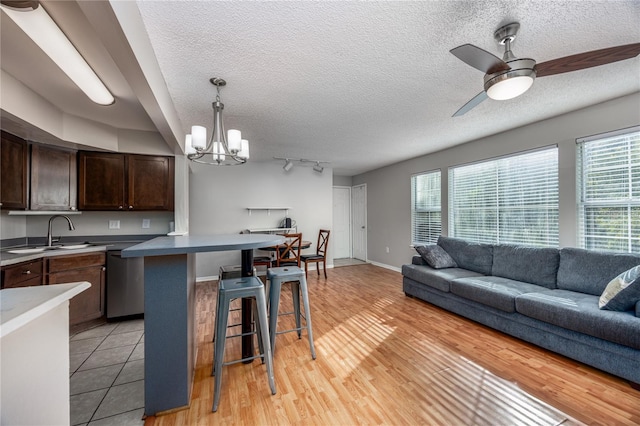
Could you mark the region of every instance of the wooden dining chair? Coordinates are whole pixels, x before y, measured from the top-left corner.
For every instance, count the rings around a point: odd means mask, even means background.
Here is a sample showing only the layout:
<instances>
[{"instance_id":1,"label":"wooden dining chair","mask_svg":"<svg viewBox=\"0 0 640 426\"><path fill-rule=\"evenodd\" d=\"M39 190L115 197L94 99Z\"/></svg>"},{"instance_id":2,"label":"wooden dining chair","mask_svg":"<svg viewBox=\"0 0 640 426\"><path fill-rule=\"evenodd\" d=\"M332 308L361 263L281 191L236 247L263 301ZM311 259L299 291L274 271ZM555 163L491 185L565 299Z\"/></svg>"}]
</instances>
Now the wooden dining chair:
<instances>
[{"instance_id":1,"label":"wooden dining chair","mask_svg":"<svg viewBox=\"0 0 640 426\"><path fill-rule=\"evenodd\" d=\"M322 263L325 280L327 278L326 265L326 256L327 252L330 233L330 230L320 229L319 232L316 253L314 254L306 254L301 256L301 260L304 264L305 276L308 277L308 263L315 263L318 276L320 275L319 264Z\"/></svg>"},{"instance_id":2,"label":"wooden dining chair","mask_svg":"<svg viewBox=\"0 0 640 426\"><path fill-rule=\"evenodd\" d=\"M284 234L285 242L277 246L276 253L276 267L285 266L301 266L301 257L302 233L296 233L294 234Z\"/></svg>"}]
</instances>

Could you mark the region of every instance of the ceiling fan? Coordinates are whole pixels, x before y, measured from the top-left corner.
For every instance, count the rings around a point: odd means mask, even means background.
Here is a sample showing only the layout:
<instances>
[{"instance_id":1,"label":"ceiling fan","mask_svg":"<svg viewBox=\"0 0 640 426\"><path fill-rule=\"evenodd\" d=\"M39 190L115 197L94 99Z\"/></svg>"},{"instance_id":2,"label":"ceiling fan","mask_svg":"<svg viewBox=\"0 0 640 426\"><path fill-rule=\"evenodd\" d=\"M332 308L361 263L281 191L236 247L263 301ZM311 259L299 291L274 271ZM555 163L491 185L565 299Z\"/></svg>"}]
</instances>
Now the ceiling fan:
<instances>
[{"instance_id":1,"label":"ceiling fan","mask_svg":"<svg viewBox=\"0 0 640 426\"><path fill-rule=\"evenodd\" d=\"M484 90L474 97L455 113L454 117L463 115L489 97L496 100L504 100L513 98L520 95L530 88L535 78L547 76L594 67L632 58L640 54L640 43L629 44L581 53L552 60L537 64L535 60L528 58L518 58L511 52L511 45L516 37L520 23L511 23L497 29L494 33L495 40L500 44L505 46L505 51L502 59L472 44L464 44L449 51L465 63L485 73L484 80Z\"/></svg>"}]
</instances>

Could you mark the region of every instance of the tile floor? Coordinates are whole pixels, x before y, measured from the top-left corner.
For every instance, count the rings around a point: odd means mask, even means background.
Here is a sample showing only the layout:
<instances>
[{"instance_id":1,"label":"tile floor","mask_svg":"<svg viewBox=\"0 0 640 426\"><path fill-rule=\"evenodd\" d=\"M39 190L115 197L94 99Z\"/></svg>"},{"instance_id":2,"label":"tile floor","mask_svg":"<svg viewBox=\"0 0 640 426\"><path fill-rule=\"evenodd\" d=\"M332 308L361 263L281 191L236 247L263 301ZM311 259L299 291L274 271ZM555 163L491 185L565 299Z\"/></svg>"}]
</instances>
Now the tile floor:
<instances>
[{"instance_id":1,"label":"tile floor","mask_svg":"<svg viewBox=\"0 0 640 426\"><path fill-rule=\"evenodd\" d=\"M143 417L144 413L144 321L140 319L113 323L107 323L70 336L70 389L71 425L108 426L144 425Z\"/></svg>"}]
</instances>

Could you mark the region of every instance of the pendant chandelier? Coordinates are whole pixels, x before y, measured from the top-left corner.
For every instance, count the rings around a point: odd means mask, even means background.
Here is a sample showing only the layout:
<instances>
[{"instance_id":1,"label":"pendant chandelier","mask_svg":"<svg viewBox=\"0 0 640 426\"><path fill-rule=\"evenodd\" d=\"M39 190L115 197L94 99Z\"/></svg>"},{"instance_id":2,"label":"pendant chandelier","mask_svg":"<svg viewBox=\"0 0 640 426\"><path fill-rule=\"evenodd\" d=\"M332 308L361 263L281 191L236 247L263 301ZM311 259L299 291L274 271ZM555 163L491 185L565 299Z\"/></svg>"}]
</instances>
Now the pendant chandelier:
<instances>
[{"instance_id":1,"label":"pendant chandelier","mask_svg":"<svg viewBox=\"0 0 640 426\"><path fill-rule=\"evenodd\" d=\"M191 134L186 135L185 145L185 149L188 159L194 162L212 165L237 165L244 164L249 158L249 145L247 139L242 139L240 130L230 129L225 135L222 113L224 106L220 101L220 87L225 86L226 82L224 79L215 77L210 79L211 84L215 85L217 90L216 100L212 104L214 113L213 122L213 129L210 140L207 143L207 131L205 127L196 125L191 127Z\"/></svg>"}]
</instances>

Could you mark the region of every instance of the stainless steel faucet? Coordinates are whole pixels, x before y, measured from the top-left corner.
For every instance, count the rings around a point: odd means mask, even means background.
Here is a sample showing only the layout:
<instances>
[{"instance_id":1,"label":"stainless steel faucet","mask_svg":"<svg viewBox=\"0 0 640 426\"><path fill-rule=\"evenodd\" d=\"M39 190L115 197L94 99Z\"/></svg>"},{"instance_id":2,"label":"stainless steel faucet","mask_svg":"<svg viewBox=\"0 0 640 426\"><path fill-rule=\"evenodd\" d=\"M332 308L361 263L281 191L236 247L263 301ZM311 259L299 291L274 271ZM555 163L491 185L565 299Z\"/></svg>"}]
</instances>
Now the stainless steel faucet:
<instances>
[{"instance_id":1,"label":"stainless steel faucet","mask_svg":"<svg viewBox=\"0 0 640 426\"><path fill-rule=\"evenodd\" d=\"M47 242L47 246L50 247L52 246L52 223L55 218L61 217L66 219L68 223L69 227L70 232L71 231L75 230L75 228L71 220L68 216L64 215L54 215L49 219L48 226Z\"/></svg>"}]
</instances>

